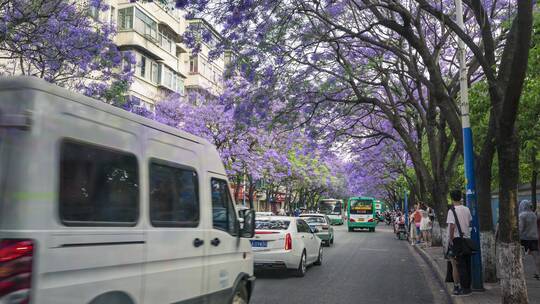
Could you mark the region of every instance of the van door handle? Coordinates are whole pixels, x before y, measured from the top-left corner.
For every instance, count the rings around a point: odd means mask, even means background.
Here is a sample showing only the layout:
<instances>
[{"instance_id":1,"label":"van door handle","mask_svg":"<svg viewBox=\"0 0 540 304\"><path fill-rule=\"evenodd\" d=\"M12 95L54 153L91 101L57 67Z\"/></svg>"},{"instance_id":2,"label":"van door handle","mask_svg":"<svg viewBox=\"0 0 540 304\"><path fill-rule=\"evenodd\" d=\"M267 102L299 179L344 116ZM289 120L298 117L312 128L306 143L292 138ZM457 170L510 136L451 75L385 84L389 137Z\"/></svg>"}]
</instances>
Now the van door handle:
<instances>
[{"instance_id":1,"label":"van door handle","mask_svg":"<svg viewBox=\"0 0 540 304\"><path fill-rule=\"evenodd\" d=\"M193 242L194 247L199 247L203 245L204 243L204 241L198 238L196 238Z\"/></svg>"},{"instance_id":2,"label":"van door handle","mask_svg":"<svg viewBox=\"0 0 540 304\"><path fill-rule=\"evenodd\" d=\"M217 247L220 243L220 239L216 237L217 238L215 238L211 241L211 245L215 246Z\"/></svg>"}]
</instances>

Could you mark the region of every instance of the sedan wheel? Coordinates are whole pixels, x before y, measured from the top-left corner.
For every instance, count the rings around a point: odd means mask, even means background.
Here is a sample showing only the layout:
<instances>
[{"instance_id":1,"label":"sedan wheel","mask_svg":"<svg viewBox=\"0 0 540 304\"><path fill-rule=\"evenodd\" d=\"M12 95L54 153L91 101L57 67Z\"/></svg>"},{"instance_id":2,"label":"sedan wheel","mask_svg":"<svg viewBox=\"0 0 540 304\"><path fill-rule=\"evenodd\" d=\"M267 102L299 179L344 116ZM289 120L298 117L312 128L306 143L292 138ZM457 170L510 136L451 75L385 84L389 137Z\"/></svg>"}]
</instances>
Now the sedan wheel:
<instances>
[{"instance_id":1,"label":"sedan wheel","mask_svg":"<svg viewBox=\"0 0 540 304\"><path fill-rule=\"evenodd\" d=\"M323 250L322 246L320 246L319 251L318 259L317 260L314 264L314 265L318 265L318 266L322 264L323 256Z\"/></svg>"},{"instance_id":2,"label":"sedan wheel","mask_svg":"<svg viewBox=\"0 0 540 304\"><path fill-rule=\"evenodd\" d=\"M306 252L305 254L305 250L302 254L299 266L297 270L296 271L296 276L300 277L304 277L307 269Z\"/></svg>"}]
</instances>

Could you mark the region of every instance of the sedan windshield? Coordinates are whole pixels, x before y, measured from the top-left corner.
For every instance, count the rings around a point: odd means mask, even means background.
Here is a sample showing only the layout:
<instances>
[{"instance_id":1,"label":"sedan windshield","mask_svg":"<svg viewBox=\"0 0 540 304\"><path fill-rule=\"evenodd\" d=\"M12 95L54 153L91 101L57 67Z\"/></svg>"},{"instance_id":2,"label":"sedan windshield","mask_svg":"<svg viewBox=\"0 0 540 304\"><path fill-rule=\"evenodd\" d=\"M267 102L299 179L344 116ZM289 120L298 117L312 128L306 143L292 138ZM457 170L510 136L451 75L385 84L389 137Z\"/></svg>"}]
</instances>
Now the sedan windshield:
<instances>
[{"instance_id":1,"label":"sedan windshield","mask_svg":"<svg viewBox=\"0 0 540 304\"><path fill-rule=\"evenodd\" d=\"M309 224L326 224L326 222L324 218L322 217L308 217L303 219Z\"/></svg>"},{"instance_id":2,"label":"sedan windshield","mask_svg":"<svg viewBox=\"0 0 540 304\"><path fill-rule=\"evenodd\" d=\"M290 222L291 221L281 220L256 220L256 229L261 230L284 230L288 229Z\"/></svg>"}]
</instances>

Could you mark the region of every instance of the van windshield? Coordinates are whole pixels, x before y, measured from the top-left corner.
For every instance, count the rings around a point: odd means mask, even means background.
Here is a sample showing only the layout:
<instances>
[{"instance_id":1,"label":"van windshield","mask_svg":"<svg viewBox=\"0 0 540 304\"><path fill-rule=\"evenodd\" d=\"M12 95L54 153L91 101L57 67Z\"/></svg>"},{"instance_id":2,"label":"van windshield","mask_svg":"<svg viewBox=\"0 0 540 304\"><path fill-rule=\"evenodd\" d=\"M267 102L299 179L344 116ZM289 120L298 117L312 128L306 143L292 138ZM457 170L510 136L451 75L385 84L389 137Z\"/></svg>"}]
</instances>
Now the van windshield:
<instances>
[{"instance_id":1,"label":"van windshield","mask_svg":"<svg viewBox=\"0 0 540 304\"><path fill-rule=\"evenodd\" d=\"M256 220L256 229L259 230L287 230L289 226L290 222L291 221L281 220Z\"/></svg>"}]
</instances>

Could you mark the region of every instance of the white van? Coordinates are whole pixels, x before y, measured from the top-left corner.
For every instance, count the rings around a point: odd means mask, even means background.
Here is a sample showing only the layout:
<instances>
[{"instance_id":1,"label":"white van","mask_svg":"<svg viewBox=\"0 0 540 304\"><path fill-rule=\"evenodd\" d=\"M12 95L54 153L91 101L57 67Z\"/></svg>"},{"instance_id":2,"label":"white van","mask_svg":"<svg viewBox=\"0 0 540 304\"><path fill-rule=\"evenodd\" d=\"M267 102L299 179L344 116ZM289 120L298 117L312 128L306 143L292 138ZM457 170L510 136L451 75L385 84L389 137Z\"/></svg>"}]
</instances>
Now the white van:
<instances>
[{"instance_id":1,"label":"white van","mask_svg":"<svg viewBox=\"0 0 540 304\"><path fill-rule=\"evenodd\" d=\"M241 229L228 184L226 173L215 147L203 139L33 78L0 78L0 303L78 304L201 303L248 303L254 286L253 257L249 240L254 234L254 211L244 209Z\"/></svg>"}]
</instances>

